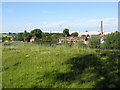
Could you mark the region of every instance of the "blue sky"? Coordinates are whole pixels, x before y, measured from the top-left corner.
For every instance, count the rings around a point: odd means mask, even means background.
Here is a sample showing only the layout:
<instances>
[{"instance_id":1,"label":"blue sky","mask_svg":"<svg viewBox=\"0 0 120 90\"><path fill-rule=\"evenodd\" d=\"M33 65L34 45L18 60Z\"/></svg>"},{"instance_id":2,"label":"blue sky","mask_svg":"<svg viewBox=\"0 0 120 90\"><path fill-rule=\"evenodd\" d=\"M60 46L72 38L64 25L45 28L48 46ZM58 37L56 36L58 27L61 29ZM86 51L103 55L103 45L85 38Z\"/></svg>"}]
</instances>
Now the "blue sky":
<instances>
[{"instance_id":1,"label":"blue sky","mask_svg":"<svg viewBox=\"0 0 120 90\"><path fill-rule=\"evenodd\" d=\"M87 30L90 31L98 31L100 27L100 21L103 20L104 26L104 31L107 32L116 31L118 28L118 3L116 2L55 2L57 3L53 2L3 2L2 5L2 18L3 28L2 32L23 32L24 30L31 31L32 29L39 28L44 32L63 32L61 31L65 28L69 28L70 30L70 32L78 31L78 32Z\"/></svg>"}]
</instances>

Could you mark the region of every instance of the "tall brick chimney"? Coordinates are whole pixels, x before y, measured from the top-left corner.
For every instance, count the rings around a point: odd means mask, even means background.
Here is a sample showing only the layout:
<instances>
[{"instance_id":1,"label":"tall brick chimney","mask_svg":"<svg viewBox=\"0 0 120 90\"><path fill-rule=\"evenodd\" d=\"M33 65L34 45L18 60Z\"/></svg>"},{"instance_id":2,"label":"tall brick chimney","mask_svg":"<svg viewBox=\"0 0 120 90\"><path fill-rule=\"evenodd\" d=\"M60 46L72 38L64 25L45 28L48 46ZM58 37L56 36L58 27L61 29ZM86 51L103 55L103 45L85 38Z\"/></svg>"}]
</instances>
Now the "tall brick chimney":
<instances>
[{"instance_id":1,"label":"tall brick chimney","mask_svg":"<svg viewBox=\"0 0 120 90\"><path fill-rule=\"evenodd\" d=\"M100 34L103 35L103 21L101 21L100 28Z\"/></svg>"}]
</instances>

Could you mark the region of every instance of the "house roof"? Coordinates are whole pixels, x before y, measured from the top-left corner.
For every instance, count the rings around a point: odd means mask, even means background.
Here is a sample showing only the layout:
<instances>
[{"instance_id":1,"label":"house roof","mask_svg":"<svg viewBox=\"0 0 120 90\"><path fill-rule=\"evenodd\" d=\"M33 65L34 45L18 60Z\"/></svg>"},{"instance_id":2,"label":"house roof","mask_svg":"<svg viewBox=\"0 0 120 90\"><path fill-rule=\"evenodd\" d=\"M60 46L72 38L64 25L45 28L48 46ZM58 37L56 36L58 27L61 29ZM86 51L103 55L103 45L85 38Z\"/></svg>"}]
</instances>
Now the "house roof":
<instances>
[{"instance_id":1,"label":"house roof","mask_svg":"<svg viewBox=\"0 0 120 90\"><path fill-rule=\"evenodd\" d=\"M69 38L74 39L85 39L85 37L66 37L66 39L71 39ZM61 37L58 39L65 39L65 37Z\"/></svg>"}]
</instances>

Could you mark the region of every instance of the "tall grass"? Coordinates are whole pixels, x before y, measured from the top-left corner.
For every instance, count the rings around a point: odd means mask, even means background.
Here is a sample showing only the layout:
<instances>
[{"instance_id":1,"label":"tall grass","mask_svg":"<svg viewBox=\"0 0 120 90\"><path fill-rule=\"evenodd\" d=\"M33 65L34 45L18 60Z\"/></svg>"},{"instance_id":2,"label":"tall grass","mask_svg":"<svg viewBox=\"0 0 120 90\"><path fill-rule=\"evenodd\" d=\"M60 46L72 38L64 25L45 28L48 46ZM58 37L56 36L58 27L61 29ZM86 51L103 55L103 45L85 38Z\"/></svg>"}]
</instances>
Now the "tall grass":
<instances>
[{"instance_id":1,"label":"tall grass","mask_svg":"<svg viewBox=\"0 0 120 90\"><path fill-rule=\"evenodd\" d=\"M115 87L119 87L118 69L118 61L120 56L119 51L102 50L79 48L81 47L73 46L71 47L63 45L54 46L46 46L37 44L29 43L19 43L18 44L4 45L6 46L3 46L2 54L3 52L2 58L3 68L2 75L2 80L3 88L89 88L106 87L110 88Z\"/></svg>"}]
</instances>

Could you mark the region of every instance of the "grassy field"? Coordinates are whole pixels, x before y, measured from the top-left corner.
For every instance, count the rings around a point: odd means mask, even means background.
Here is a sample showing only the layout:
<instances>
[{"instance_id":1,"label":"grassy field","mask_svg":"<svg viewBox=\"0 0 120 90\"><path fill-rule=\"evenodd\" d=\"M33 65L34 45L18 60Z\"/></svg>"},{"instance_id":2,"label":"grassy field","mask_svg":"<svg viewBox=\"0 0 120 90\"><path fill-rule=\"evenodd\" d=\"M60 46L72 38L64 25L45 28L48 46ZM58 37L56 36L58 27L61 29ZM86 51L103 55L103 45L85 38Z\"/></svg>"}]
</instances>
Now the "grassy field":
<instances>
[{"instance_id":1,"label":"grassy field","mask_svg":"<svg viewBox=\"0 0 120 90\"><path fill-rule=\"evenodd\" d=\"M3 88L109 88L120 87L120 81L119 74L118 63L120 56L120 51L116 50L106 50L86 49L79 48L76 46L71 47L62 45L54 46L55 47L36 45L38 44L26 43L22 44L18 43L20 44L15 44L7 46L3 46L2 53L2 65L3 63L2 80Z\"/></svg>"}]
</instances>

